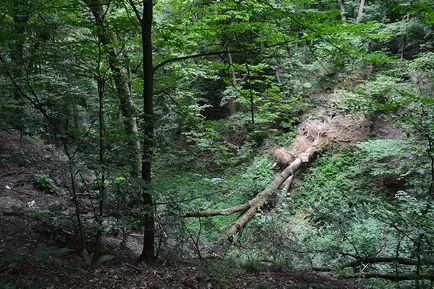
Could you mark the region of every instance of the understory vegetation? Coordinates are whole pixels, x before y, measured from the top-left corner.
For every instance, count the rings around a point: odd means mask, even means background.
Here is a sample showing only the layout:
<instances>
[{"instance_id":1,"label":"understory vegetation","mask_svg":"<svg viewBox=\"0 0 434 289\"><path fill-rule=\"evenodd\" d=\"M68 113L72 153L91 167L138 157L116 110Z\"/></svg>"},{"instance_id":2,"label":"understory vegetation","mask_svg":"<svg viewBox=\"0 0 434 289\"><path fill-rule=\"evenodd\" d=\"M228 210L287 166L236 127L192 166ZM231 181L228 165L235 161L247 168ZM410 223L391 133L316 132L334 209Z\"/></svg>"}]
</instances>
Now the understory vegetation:
<instances>
[{"instance_id":1,"label":"understory vegetation","mask_svg":"<svg viewBox=\"0 0 434 289\"><path fill-rule=\"evenodd\" d=\"M29 288L434 288L434 24L434 7L430 0L357 1L331 0L296 1L132 0L2 0L0 4L0 213L0 289Z\"/></svg>"}]
</instances>

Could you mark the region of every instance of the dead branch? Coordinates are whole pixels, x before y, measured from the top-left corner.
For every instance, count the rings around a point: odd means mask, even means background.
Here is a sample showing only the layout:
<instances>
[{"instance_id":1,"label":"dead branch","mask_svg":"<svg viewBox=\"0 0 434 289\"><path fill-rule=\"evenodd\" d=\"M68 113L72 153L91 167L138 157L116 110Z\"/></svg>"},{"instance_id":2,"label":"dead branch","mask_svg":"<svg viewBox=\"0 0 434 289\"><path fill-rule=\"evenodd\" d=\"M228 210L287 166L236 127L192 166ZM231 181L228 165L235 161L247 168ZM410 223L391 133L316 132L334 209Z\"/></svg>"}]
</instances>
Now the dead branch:
<instances>
[{"instance_id":1,"label":"dead branch","mask_svg":"<svg viewBox=\"0 0 434 289\"><path fill-rule=\"evenodd\" d=\"M355 274L347 276L342 276L342 278L350 279L359 278L377 278L391 280L395 281L414 280L434 280L434 272L428 273L415 274L409 273L398 273L378 272L375 271L371 272L363 272L359 274Z\"/></svg>"},{"instance_id":2,"label":"dead branch","mask_svg":"<svg viewBox=\"0 0 434 289\"><path fill-rule=\"evenodd\" d=\"M245 226L253 217L259 208L266 203L270 195L275 191L291 176L301 167L303 163L308 163L312 158L317 151L317 147L314 145L307 149L301 154L283 171L277 176L269 186L259 193L249 202L250 206L231 226L223 236L219 239L219 243L222 243L226 241L232 242L235 234L242 230Z\"/></svg>"},{"instance_id":3,"label":"dead branch","mask_svg":"<svg viewBox=\"0 0 434 289\"><path fill-rule=\"evenodd\" d=\"M124 265L133 269L139 272L143 272L144 271L140 268L128 263L124 263Z\"/></svg>"},{"instance_id":4,"label":"dead branch","mask_svg":"<svg viewBox=\"0 0 434 289\"><path fill-rule=\"evenodd\" d=\"M283 183L282 186L283 186L282 191L284 192L283 196L288 193L290 187L294 177L294 175L289 176Z\"/></svg>"},{"instance_id":5,"label":"dead branch","mask_svg":"<svg viewBox=\"0 0 434 289\"><path fill-rule=\"evenodd\" d=\"M290 187L294 178L294 175L290 175L282 184L280 194L279 192L277 202L276 204L271 212L272 213L276 212L276 209L279 208L284 201L285 197L289 196L290 195L289 192Z\"/></svg>"},{"instance_id":6,"label":"dead branch","mask_svg":"<svg viewBox=\"0 0 434 289\"><path fill-rule=\"evenodd\" d=\"M250 200L249 202L236 206L229 208L218 210L206 211L202 211L190 212L180 216L186 218L191 217L206 217L222 215L224 216L243 211L247 210L250 206Z\"/></svg>"},{"instance_id":7,"label":"dead branch","mask_svg":"<svg viewBox=\"0 0 434 289\"><path fill-rule=\"evenodd\" d=\"M419 260L401 257L387 256L386 256L384 257L366 257L358 259L354 261L349 262L341 266L341 268L353 267L364 264L385 263L397 263L403 265L417 265Z\"/></svg>"},{"instance_id":8,"label":"dead branch","mask_svg":"<svg viewBox=\"0 0 434 289\"><path fill-rule=\"evenodd\" d=\"M335 270L340 270L351 267L355 267L364 264L387 263L396 263L401 265L405 265L414 266L418 264L418 260L402 257L389 256L377 257L359 257L355 260L344 264L336 268L326 267L315 267L311 269L315 271L328 272ZM432 262L422 260L421 263L424 264L432 265Z\"/></svg>"}]
</instances>

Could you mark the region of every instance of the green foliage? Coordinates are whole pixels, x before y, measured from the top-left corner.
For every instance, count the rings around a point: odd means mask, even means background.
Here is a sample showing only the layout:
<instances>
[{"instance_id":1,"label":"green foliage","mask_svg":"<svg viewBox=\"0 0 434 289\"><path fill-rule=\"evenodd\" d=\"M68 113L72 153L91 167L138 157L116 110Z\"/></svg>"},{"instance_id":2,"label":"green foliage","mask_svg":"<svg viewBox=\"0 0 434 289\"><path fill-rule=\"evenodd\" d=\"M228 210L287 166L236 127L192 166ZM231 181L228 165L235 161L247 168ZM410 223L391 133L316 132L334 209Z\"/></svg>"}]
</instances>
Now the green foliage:
<instances>
[{"instance_id":1,"label":"green foliage","mask_svg":"<svg viewBox=\"0 0 434 289\"><path fill-rule=\"evenodd\" d=\"M314 207L325 212L334 207L345 208L345 207L349 209L347 204L345 204L350 198L346 193L356 187L351 181L356 171L352 164L359 163L361 160L350 151L346 153L336 154L333 155L329 154L322 156L311 170L310 177L303 184L303 188L300 189L296 199L302 203L303 207ZM323 207L323 202L327 204L327 208Z\"/></svg>"},{"instance_id":2,"label":"green foliage","mask_svg":"<svg viewBox=\"0 0 434 289\"><path fill-rule=\"evenodd\" d=\"M383 253L430 259L432 255L432 201L430 197L430 161L433 157L434 121L432 86L434 60L433 47L432 8L429 1L366 1L363 23L353 23L357 15L357 1L347 1L347 20L342 21L337 1L154 1L153 45L154 49L154 119L155 129L152 192L158 206L156 217L159 239L168 252L198 251L204 242L213 242L223 228L237 216L182 220L179 216L182 212L230 207L250 199L269 184L275 174L270 168L272 161L266 153L275 142L289 146L302 113L325 92L333 92L335 106L342 111L367 115L373 118L386 114L408 134L409 140L369 140L322 155L302 177L303 182L292 195L295 199L277 209L279 216L261 214L243 231L246 235L259 232L259 236L254 238L260 246L246 246L246 251L238 253L248 269L256 272L258 255L289 266L336 265L350 259L345 253L361 256ZM96 25L85 6L73 5L67 9L59 9L68 1L61 1L47 7L44 1L19 1L1 0L0 63L0 129L16 129L25 134L38 135L47 142L64 148L69 158L69 174L75 179L67 188L75 188L73 199L78 198L76 212L83 213L85 237L95 236L95 232L127 233L140 227L144 211L140 205L143 183L128 170L133 154L130 144L132 140L148 141L126 132L131 125L125 117L128 113L137 118L139 131L146 130L148 122L140 107L143 84L140 26L132 20L133 10L121 1L113 1L105 8L103 26ZM24 212L48 225L50 234L56 236L56 226L75 232L78 221L61 213L65 207L48 210L21 208ZM205 269L209 280L217 281L234 278L228 264L208 264ZM35 258L55 263L69 252L42 244L35 251ZM46 174L37 174L32 181L35 187L51 194L61 191L58 184ZM12 247L5 251L2 261L6 264L24 262L28 251ZM99 204L103 212L113 212L119 217L107 226L95 221ZM82 251L84 264L107 262L112 256L104 255L98 259L87 251ZM126 87L132 99L121 99L119 86ZM134 104L130 112L120 109L126 102ZM105 37L96 37L102 28L107 30ZM124 79L117 77L117 68L123 73ZM379 269L392 269L387 264ZM257 288L269 288L265 283ZM107 53L112 47L116 53Z\"/></svg>"},{"instance_id":3,"label":"green foliage","mask_svg":"<svg viewBox=\"0 0 434 289\"><path fill-rule=\"evenodd\" d=\"M270 157L265 155L260 157L255 158L252 163L239 174L233 175L229 181L229 184L240 193L246 195L255 194L260 191L264 189L274 177L274 172L270 169L272 165L272 161Z\"/></svg>"},{"instance_id":4,"label":"green foliage","mask_svg":"<svg viewBox=\"0 0 434 289\"><path fill-rule=\"evenodd\" d=\"M49 246L48 245L44 243L40 243L37 247L34 254L35 254L36 261L37 260L43 263L50 264L59 264L64 262L63 258L68 254L69 254L73 251L72 250L67 248L60 248Z\"/></svg>"},{"instance_id":5,"label":"green foliage","mask_svg":"<svg viewBox=\"0 0 434 289\"><path fill-rule=\"evenodd\" d=\"M38 174L34 175L33 185L36 186L34 187L50 194L55 194L58 190L58 188L54 180L49 177L48 175L42 174Z\"/></svg>"},{"instance_id":6,"label":"green foliage","mask_svg":"<svg viewBox=\"0 0 434 289\"><path fill-rule=\"evenodd\" d=\"M12 264L24 262L27 258L29 252L26 248L12 246L7 248L6 249L3 253L0 260L1 260L2 265L6 267Z\"/></svg>"},{"instance_id":7,"label":"green foliage","mask_svg":"<svg viewBox=\"0 0 434 289\"><path fill-rule=\"evenodd\" d=\"M262 270L263 266L260 261L260 260L250 258L244 262L243 261L242 267L249 273L258 273Z\"/></svg>"},{"instance_id":8,"label":"green foliage","mask_svg":"<svg viewBox=\"0 0 434 289\"><path fill-rule=\"evenodd\" d=\"M207 262L202 264L202 269L201 271L203 275L202 279L213 284L217 284L224 287L230 286L232 284L238 270L235 264L229 260L228 261L224 260L215 260L212 262Z\"/></svg>"},{"instance_id":9,"label":"green foliage","mask_svg":"<svg viewBox=\"0 0 434 289\"><path fill-rule=\"evenodd\" d=\"M300 259L294 258L293 262L299 266L296 262L310 262L316 265L342 263L346 253L359 256L372 256L380 253L386 256L392 256L398 252L400 256L409 256L415 254L416 246L421 257L428 259L433 249L428 240L432 238L432 200L427 197L429 184L426 180L430 172L429 159L421 155L418 148L420 144L399 140L372 140L359 143L351 149L341 150L340 154L328 154L321 157L309 171L309 176L304 182L302 187L297 190L295 203L298 214L305 212L310 220L293 221L292 232L293 236L282 233L281 238L300 242L296 247L312 253L303 255ZM391 265L385 264L381 269L385 271L392 270ZM426 237L426 242L418 243L420 236ZM405 186L399 187L401 180L408 180ZM339 252L345 252L342 257Z\"/></svg>"},{"instance_id":10,"label":"green foliage","mask_svg":"<svg viewBox=\"0 0 434 289\"><path fill-rule=\"evenodd\" d=\"M62 269L65 264L66 256L70 254L73 250L66 248L59 248L48 245L44 243L39 243L37 247L32 251L25 247L17 246L10 246L6 248L1 257L0 260L1 265L5 268L13 266L26 266L29 264L37 264L44 265L53 264L61 267ZM28 288L34 286L24 275L24 280L12 283L19 288ZM23 284L29 282L25 287ZM22 284L19 282L25 282Z\"/></svg>"},{"instance_id":11,"label":"green foliage","mask_svg":"<svg viewBox=\"0 0 434 289\"><path fill-rule=\"evenodd\" d=\"M273 288L272 285L271 285L266 281L262 281L262 282L258 284L255 288L256 289L269 289Z\"/></svg>"},{"instance_id":12,"label":"green foliage","mask_svg":"<svg viewBox=\"0 0 434 289\"><path fill-rule=\"evenodd\" d=\"M0 281L0 289L39 289L40 287L38 284L30 280L26 277L24 276L20 276L18 279L13 282L7 283L3 283L3 281Z\"/></svg>"},{"instance_id":13,"label":"green foliage","mask_svg":"<svg viewBox=\"0 0 434 289\"><path fill-rule=\"evenodd\" d=\"M96 260L94 257L94 253L90 253L85 249L81 252L81 256L83 259L83 263L86 265L93 265L97 266L109 261L113 259L114 257L115 256L109 255L103 255L99 256Z\"/></svg>"}]
</instances>

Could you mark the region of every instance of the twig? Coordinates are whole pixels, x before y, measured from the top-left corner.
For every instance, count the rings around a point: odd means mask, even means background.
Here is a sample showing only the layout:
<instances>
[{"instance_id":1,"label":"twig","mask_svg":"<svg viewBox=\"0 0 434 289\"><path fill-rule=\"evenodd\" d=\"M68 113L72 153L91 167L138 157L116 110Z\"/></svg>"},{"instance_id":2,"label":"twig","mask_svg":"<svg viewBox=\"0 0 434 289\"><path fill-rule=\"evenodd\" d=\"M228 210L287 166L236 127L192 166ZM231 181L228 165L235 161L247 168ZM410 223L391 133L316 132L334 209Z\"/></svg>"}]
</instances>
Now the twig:
<instances>
[{"instance_id":1,"label":"twig","mask_svg":"<svg viewBox=\"0 0 434 289\"><path fill-rule=\"evenodd\" d=\"M133 269L137 271L142 273L143 271L142 269L138 267L128 263L124 263L124 265Z\"/></svg>"}]
</instances>

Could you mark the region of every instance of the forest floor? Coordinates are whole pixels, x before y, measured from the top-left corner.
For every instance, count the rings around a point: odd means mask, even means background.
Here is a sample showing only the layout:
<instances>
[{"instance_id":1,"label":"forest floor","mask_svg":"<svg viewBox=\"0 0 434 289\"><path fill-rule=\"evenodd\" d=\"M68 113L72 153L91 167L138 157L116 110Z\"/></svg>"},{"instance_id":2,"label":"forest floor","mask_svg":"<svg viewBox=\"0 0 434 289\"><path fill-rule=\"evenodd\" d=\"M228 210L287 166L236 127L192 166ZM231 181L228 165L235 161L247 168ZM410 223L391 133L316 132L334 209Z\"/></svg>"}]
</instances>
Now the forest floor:
<instances>
[{"instance_id":1,"label":"forest floor","mask_svg":"<svg viewBox=\"0 0 434 289\"><path fill-rule=\"evenodd\" d=\"M38 254L41 242L51 246L67 246L58 239L53 244L53 236L57 233L44 227L40 221L30 216L33 209L48 210L61 207L63 216L69 215L73 209L71 199L66 191L61 195L44 190L44 175L50 175L56 183L61 183L65 176L58 164L66 158L53 147L45 145L40 141L26 137L22 138L15 132L0 132L0 288L11 282L35 283L40 288L200 288L322 288L351 289L364 288L358 281L343 279L324 273L298 270L279 270L264 266L257 270L251 270L220 260L158 260L152 264L136 263L141 241L133 236L128 239L129 254L116 252L120 239L109 239L110 251L106 253L115 255L115 259L93 267L84 265L83 259L72 251L58 257L54 257L56 250L47 255L47 247ZM334 142L353 142L374 136L380 138L399 138L400 131L381 120L372 121L360 116L341 116L329 105L328 96L316 96L316 111L302 118L299 133L310 129L314 126L322 133L326 133L328 139ZM10 288L31 288L25 285ZM34 187L39 181L41 188Z\"/></svg>"},{"instance_id":2,"label":"forest floor","mask_svg":"<svg viewBox=\"0 0 434 289\"><path fill-rule=\"evenodd\" d=\"M115 252L106 252L115 255L115 259L97 266L86 266L80 256L73 251L56 257L56 250L54 246L61 246L60 242L53 243L53 236L57 233L46 229L40 221L33 218L29 210L36 208L41 209L49 209L71 201L70 199L35 188L35 176L49 174L56 166L56 161L63 157L52 148L39 141L25 137L22 140L16 132L0 132L0 139L0 288L151 288L324 288L349 289L364 288L359 282L334 277L323 273L297 270L278 270L267 267L257 270L251 270L220 260L207 260L171 261L159 260L151 264L137 263L137 258L129 258L124 254L118 257ZM6 284L20 284L15 287L7 287ZM49 247L40 247L45 243ZM37 284L33 287L28 284ZM27 213L23 213L24 207ZM58 175L59 180L63 177Z\"/></svg>"}]
</instances>

